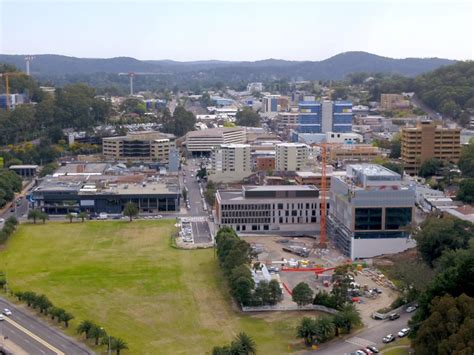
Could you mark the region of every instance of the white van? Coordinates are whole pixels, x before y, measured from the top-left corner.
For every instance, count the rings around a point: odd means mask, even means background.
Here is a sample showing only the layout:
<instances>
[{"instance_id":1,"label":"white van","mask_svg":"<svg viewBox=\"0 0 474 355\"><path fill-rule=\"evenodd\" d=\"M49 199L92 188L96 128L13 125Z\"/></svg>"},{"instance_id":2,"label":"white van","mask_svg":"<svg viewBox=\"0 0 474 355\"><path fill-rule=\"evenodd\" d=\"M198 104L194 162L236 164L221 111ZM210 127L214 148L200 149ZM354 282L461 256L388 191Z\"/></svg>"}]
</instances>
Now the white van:
<instances>
[{"instance_id":1,"label":"white van","mask_svg":"<svg viewBox=\"0 0 474 355\"><path fill-rule=\"evenodd\" d=\"M100 220L107 220L108 218L108 214L106 213L100 213L97 219Z\"/></svg>"}]
</instances>

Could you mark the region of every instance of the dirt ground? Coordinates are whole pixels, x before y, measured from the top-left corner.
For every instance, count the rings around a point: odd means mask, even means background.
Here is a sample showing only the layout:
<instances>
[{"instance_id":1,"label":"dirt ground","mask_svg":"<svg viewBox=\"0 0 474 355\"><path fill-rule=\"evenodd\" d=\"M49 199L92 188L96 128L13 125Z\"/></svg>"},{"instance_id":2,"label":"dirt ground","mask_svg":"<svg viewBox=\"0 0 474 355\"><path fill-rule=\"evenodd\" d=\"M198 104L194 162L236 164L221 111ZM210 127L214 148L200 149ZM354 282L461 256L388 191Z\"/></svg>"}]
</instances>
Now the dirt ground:
<instances>
[{"instance_id":1,"label":"dirt ground","mask_svg":"<svg viewBox=\"0 0 474 355\"><path fill-rule=\"evenodd\" d=\"M313 267L333 268L344 263L349 260L344 256L334 247L329 245L328 249L317 249L311 253L308 257L304 258L292 253L281 250L286 245L291 244L301 246L311 250L316 240L308 237L288 237L260 235L242 237L249 243L258 247L261 251L258 255L258 260L268 266L275 266L281 269L280 263L283 259L304 260L308 261L308 268ZM362 286L367 285L369 289L376 287L383 291L376 298L360 297L361 303L356 305L360 311L364 322L369 326L375 322L371 317L372 313L382 308L389 306L397 297L397 293L382 283L374 281L364 273L358 272L355 277L355 282ZM272 276L288 287L291 291L299 282L305 282L316 292L323 290L327 292L331 292L331 287L323 287L323 280L331 278L333 271L328 271L317 277L314 272L282 272ZM284 296L283 305L293 303L290 295L285 289ZM288 240L288 243L281 243L276 241Z\"/></svg>"}]
</instances>

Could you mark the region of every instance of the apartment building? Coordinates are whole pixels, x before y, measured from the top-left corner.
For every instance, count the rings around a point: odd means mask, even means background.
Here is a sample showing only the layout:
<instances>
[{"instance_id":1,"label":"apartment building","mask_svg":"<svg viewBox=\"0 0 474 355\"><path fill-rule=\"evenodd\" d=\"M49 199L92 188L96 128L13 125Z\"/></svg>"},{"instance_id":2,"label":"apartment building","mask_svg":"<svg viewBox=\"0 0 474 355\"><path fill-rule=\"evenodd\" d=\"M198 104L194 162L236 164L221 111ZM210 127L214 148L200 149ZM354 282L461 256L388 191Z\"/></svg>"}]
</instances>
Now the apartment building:
<instances>
[{"instance_id":1,"label":"apartment building","mask_svg":"<svg viewBox=\"0 0 474 355\"><path fill-rule=\"evenodd\" d=\"M415 127L403 127L401 133L401 158L404 164L405 171L410 174L417 174L420 167L426 159L435 158L447 162L457 163L460 156L461 149L460 140L461 128L446 128L432 121L422 121Z\"/></svg>"},{"instance_id":2,"label":"apartment building","mask_svg":"<svg viewBox=\"0 0 474 355\"><path fill-rule=\"evenodd\" d=\"M218 190L216 194L216 203L215 207L216 225L221 226L230 226L238 233L256 233L283 234L288 235L306 233L313 233L320 230L320 221L319 190L313 186L296 186L242 186L242 190Z\"/></svg>"},{"instance_id":3,"label":"apartment building","mask_svg":"<svg viewBox=\"0 0 474 355\"><path fill-rule=\"evenodd\" d=\"M297 112L279 112L276 118L277 125L277 129L281 131L286 130L296 129L299 123L299 113Z\"/></svg>"},{"instance_id":4,"label":"apartment building","mask_svg":"<svg viewBox=\"0 0 474 355\"><path fill-rule=\"evenodd\" d=\"M275 171L299 171L303 170L306 164L308 158L309 152L309 148L306 144L298 143L282 143L275 146L276 155L275 160Z\"/></svg>"},{"instance_id":5,"label":"apartment building","mask_svg":"<svg viewBox=\"0 0 474 355\"><path fill-rule=\"evenodd\" d=\"M399 94L381 94L380 107L383 110L389 111L393 110L409 108L410 106L410 101L406 99L403 95Z\"/></svg>"},{"instance_id":6,"label":"apartment building","mask_svg":"<svg viewBox=\"0 0 474 355\"><path fill-rule=\"evenodd\" d=\"M288 111L288 97L279 95L265 95L262 100L262 113L266 116L273 117L271 116L276 116L278 112Z\"/></svg>"},{"instance_id":7,"label":"apartment building","mask_svg":"<svg viewBox=\"0 0 474 355\"><path fill-rule=\"evenodd\" d=\"M208 177L209 180L217 182L237 182L252 174L251 147L249 144L222 144L222 145L214 147L211 157L211 163L212 167Z\"/></svg>"},{"instance_id":8,"label":"apartment building","mask_svg":"<svg viewBox=\"0 0 474 355\"><path fill-rule=\"evenodd\" d=\"M116 160L135 160L155 162L159 162L165 164L169 163L169 156L170 148L175 147L175 139L174 135L153 131L149 131L147 132L133 132L129 133L125 136L103 138L102 141L104 157Z\"/></svg>"},{"instance_id":9,"label":"apartment building","mask_svg":"<svg viewBox=\"0 0 474 355\"><path fill-rule=\"evenodd\" d=\"M229 144L233 143L238 144L242 144L246 142L246 132L243 128L237 127L235 128L217 128L207 129L200 131L192 131L187 133L184 144L188 153L193 154L210 154L215 147L224 144Z\"/></svg>"},{"instance_id":10,"label":"apartment building","mask_svg":"<svg viewBox=\"0 0 474 355\"><path fill-rule=\"evenodd\" d=\"M414 219L416 191L410 186L406 187L401 184L402 177L398 174L379 165L371 164L347 165L346 176L333 176L331 181L330 198L330 211L328 219L329 232L334 238L337 245L343 253L352 259L363 258L368 258L384 254L398 253L415 246L415 242L409 238L409 227Z\"/></svg>"}]
</instances>

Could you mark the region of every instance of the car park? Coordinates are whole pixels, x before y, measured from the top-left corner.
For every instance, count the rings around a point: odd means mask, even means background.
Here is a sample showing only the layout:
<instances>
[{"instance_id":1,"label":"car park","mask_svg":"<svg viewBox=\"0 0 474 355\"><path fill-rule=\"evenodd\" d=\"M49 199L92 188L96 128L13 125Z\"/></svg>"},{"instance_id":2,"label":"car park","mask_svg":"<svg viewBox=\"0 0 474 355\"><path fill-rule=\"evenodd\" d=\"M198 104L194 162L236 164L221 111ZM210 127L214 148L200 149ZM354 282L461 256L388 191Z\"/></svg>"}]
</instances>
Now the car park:
<instances>
[{"instance_id":1,"label":"car park","mask_svg":"<svg viewBox=\"0 0 474 355\"><path fill-rule=\"evenodd\" d=\"M410 331L410 328L405 328L401 329L398 333L399 338L400 337L404 337L408 335Z\"/></svg>"},{"instance_id":2,"label":"car park","mask_svg":"<svg viewBox=\"0 0 474 355\"><path fill-rule=\"evenodd\" d=\"M396 313L393 313L389 315L389 320L393 320L392 321L397 319L400 318L400 314Z\"/></svg>"},{"instance_id":3,"label":"car park","mask_svg":"<svg viewBox=\"0 0 474 355\"><path fill-rule=\"evenodd\" d=\"M9 308L5 308L2 313L4 314L2 315L11 316L12 314L11 310L7 309Z\"/></svg>"},{"instance_id":4,"label":"car park","mask_svg":"<svg viewBox=\"0 0 474 355\"><path fill-rule=\"evenodd\" d=\"M382 339L383 343L389 343L395 340L395 338L393 334L389 334Z\"/></svg>"}]
</instances>

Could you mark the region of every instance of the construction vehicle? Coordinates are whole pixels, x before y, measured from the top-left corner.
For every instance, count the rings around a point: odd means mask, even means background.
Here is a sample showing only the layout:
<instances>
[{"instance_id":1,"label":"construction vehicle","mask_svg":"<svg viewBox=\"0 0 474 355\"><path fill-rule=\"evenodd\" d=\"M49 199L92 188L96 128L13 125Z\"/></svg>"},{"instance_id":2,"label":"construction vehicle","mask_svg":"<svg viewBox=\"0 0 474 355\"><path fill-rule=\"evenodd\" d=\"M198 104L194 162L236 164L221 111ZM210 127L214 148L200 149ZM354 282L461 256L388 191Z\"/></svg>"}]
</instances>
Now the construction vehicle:
<instances>
[{"instance_id":1,"label":"construction vehicle","mask_svg":"<svg viewBox=\"0 0 474 355\"><path fill-rule=\"evenodd\" d=\"M304 247L298 246L289 245L281 248L283 249L281 250L295 254L302 257L308 257L310 253L310 250Z\"/></svg>"}]
</instances>

